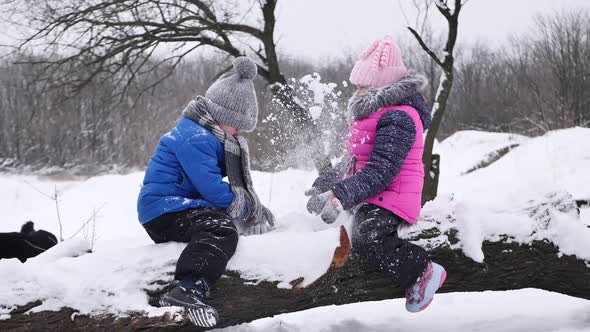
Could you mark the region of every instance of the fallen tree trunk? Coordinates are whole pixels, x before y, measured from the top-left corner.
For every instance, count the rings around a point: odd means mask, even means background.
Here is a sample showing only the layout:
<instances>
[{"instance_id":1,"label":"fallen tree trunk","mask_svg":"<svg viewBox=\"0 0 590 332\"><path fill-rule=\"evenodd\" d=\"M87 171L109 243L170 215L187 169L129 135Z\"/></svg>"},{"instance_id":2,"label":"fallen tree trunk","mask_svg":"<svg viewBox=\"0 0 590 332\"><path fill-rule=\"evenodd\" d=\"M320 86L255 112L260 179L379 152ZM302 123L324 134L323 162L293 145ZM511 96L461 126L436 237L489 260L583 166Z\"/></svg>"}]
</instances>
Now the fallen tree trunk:
<instances>
[{"instance_id":1,"label":"fallen tree trunk","mask_svg":"<svg viewBox=\"0 0 590 332\"><path fill-rule=\"evenodd\" d=\"M504 242L485 242L483 248L486 258L485 263L480 264L465 256L462 251L448 248L436 248L430 252L434 260L444 265L448 271L448 279L440 292L499 290L527 288L537 288L582 298L590 300L590 268L587 263L572 256L558 256L558 250L549 242L537 241L528 246ZM403 297L403 292L392 284L390 280L377 271L365 271L353 256L342 268L331 268L329 272L309 286L303 289L286 290L278 289L266 283L258 286L244 286L237 276L222 280L213 296L212 304L217 307L224 318L223 326L234 325L260 318L327 305L380 300ZM392 310L406 310L402 307Z\"/></svg>"},{"instance_id":2,"label":"fallen tree trunk","mask_svg":"<svg viewBox=\"0 0 590 332\"><path fill-rule=\"evenodd\" d=\"M440 292L455 292L536 288L590 300L590 263L571 255L563 255L550 240L537 240L519 244L509 235L498 236L498 241L483 241L482 248L484 260L480 263L466 256L460 245L459 234L461 228L457 222L454 209L450 208L443 221L427 215L422 217L420 228L411 227L399 233L411 241L415 241L428 250L433 260L442 264L448 271L447 280ZM332 264L327 273L305 288L298 287L302 280L293 280L294 289L279 289L276 282L264 281L257 283L242 279L238 273L229 271L217 284L211 295L210 304L217 308L222 318L221 327L246 323L256 319L328 305L380 300L404 297L403 291L395 287L390 280L377 271L367 271L350 252L350 242L345 230L341 226L340 245L336 250ZM126 319L107 315L99 317L79 316L71 307L55 312L24 313L41 304L40 300L12 311L10 320L0 320L0 330L39 331L165 330L170 331L196 331L195 327L187 323L174 321L169 314L159 318L147 318L139 314L131 314ZM530 206L514 213L524 213L537 223L532 233L546 231L551 227L553 212L579 214L579 206L569 193L557 192L548 195L540 201L531 201ZM159 297L171 287L167 286L149 294L151 305L157 306ZM448 202L443 201L444 206L453 206L451 197ZM406 310L401 306L392 310ZM153 281L165 285L163 281Z\"/></svg>"},{"instance_id":3,"label":"fallen tree trunk","mask_svg":"<svg viewBox=\"0 0 590 332\"><path fill-rule=\"evenodd\" d=\"M448 271L448 278L441 292L500 290L527 288L537 288L582 298L590 300L590 264L573 256L561 255L553 244L545 241L536 241L528 245L506 242L486 242L482 245L486 258L484 263L478 263L465 256L463 251L446 246L436 248L430 251L432 258L446 267ZM327 273L306 288L280 289L273 283L263 281L256 285L249 285L235 273L230 273L220 280L212 294L210 303L218 309L223 319L221 327L244 323L260 318L327 305L380 300L403 297L403 293L379 272L364 270L352 255L341 267L343 261L336 261ZM42 329L48 331L132 329L182 331L195 330L193 326L186 323L179 325L166 317L161 319L149 319L138 316L127 318L77 316L72 320L73 309L63 309L58 312L44 312L25 315L25 311L39 302L13 313L10 320L0 321L0 330L17 329L21 331ZM166 289L150 294L152 304L156 305L159 297ZM423 231L420 236L427 237L433 235ZM346 255L347 247L343 252L336 256ZM406 310L402 307L391 310Z\"/></svg>"}]
</instances>

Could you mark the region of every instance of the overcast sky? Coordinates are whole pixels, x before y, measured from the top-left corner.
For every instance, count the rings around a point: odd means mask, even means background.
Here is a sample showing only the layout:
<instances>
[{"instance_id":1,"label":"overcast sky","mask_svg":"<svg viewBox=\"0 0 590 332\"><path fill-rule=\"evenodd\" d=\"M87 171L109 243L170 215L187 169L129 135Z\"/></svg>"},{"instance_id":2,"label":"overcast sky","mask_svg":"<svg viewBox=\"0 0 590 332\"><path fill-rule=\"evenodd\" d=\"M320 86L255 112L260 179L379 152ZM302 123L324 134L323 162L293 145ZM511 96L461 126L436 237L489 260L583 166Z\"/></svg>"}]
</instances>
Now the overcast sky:
<instances>
[{"instance_id":1,"label":"overcast sky","mask_svg":"<svg viewBox=\"0 0 590 332\"><path fill-rule=\"evenodd\" d=\"M394 35L409 34L405 29L406 23L399 4L400 1L405 4L406 15L412 17L410 0L283 0L278 3L278 28L280 39L279 47L290 54L302 54L307 57L315 58L338 55L350 51L356 53L374 38L387 33ZM510 34L525 32L530 29L535 14L543 14L570 8L581 8L590 9L590 0L469 0L460 17L459 40L465 42L473 41L478 39L498 45L506 41ZM439 19L440 14L433 12L430 16L433 27L439 30L444 29L444 21Z\"/></svg>"},{"instance_id":2,"label":"overcast sky","mask_svg":"<svg viewBox=\"0 0 590 332\"><path fill-rule=\"evenodd\" d=\"M407 17L413 19L416 15L412 11L411 0L280 0L277 10L277 38L281 55L301 56L318 61L342 55L357 54L375 38L387 34L410 37L406 27L406 20L400 6L402 2ZM537 14L548 14L559 10L580 8L590 11L590 0L469 0L460 15L459 41L464 43L479 40L501 46L511 34L519 34L530 30L533 18ZM435 30L446 33L446 26L439 13L433 10L428 19ZM0 35L0 45L7 42L14 31L13 27L7 26L0 12L0 28L4 31ZM254 9L255 16L245 18L246 21L255 21L260 15L259 11ZM243 3L239 0L234 0L236 7ZM4 50L0 46L0 54Z\"/></svg>"}]
</instances>

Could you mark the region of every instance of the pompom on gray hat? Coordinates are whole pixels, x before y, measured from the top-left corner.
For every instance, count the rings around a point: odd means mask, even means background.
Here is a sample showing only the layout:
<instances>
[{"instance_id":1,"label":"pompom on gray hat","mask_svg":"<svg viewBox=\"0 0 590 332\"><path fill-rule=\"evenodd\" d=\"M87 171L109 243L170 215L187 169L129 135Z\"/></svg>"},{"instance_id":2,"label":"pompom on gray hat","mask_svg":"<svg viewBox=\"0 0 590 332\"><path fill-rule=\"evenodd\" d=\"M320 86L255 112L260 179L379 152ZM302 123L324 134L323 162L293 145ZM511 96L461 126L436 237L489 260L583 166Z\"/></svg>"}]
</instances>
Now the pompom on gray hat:
<instances>
[{"instance_id":1,"label":"pompom on gray hat","mask_svg":"<svg viewBox=\"0 0 590 332\"><path fill-rule=\"evenodd\" d=\"M227 125L243 131L251 131L255 129L257 123L258 107L253 81L257 74L257 67L254 61L244 56L236 58L233 63L233 68L224 74L215 82L210 86L205 95L208 111L218 124Z\"/></svg>"}]
</instances>

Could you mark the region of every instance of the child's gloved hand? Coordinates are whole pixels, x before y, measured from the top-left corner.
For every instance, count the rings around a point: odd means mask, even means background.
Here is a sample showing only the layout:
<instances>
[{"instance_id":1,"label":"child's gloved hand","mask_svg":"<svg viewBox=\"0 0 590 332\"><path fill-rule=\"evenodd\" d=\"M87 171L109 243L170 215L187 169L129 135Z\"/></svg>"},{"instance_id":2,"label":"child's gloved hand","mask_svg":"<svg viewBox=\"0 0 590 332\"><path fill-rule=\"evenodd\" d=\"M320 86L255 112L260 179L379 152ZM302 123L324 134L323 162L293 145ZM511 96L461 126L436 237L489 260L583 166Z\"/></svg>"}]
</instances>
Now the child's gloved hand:
<instances>
[{"instance_id":1,"label":"child's gloved hand","mask_svg":"<svg viewBox=\"0 0 590 332\"><path fill-rule=\"evenodd\" d=\"M335 197L331 191L327 192L332 194L328 201L325 205L321 212L321 217L324 222L328 224L334 223L339 215L343 210L342 204L339 199Z\"/></svg>"},{"instance_id":2,"label":"child's gloved hand","mask_svg":"<svg viewBox=\"0 0 590 332\"><path fill-rule=\"evenodd\" d=\"M308 201L307 206L307 210L312 214L317 215L321 213L329 198L329 194L331 191L326 192L322 194L319 189L313 187L305 192L305 196L311 196Z\"/></svg>"},{"instance_id":3,"label":"child's gloved hand","mask_svg":"<svg viewBox=\"0 0 590 332\"><path fill-rule=\"evenodd\" d=\"M272 227L276 226L275 225L275 222L276 220L274 215L266 206L262 206L263 210L263 216L266 222Z\"/></svg>"},{"instance_id":4,"label":"child's gloved hand","mask_svg":"<svg viewBox=\"0 0 590 332\"><path fill-rule=\"evenodd\" d=\"M242 213L242 217L243 219L247 219L247 216L249 216L249 203L247 198L244 203L244 205Z\"/></svg>"},{"instance_id":5,"label":"child's gloved hand","mask_svg":"<svg viewBox=\"0 0 590 332\"><path fill-rule=\"evenodd\" d=\"M254 235L258 235L266 233L273 230L274 228L273 226L269 225L266 221L255 224L247 224L244 220L240 219L235 219L234 223L238 231L238 234L247 236Z\"/></svg>"},{"instance_id":6,"label":"child's gloved hand","mask_svg":"<svg viewBox=\"0 0 590 332\"><path fill-rule=\"evenodd\" d=\"M313 188L305 192L306 196L311 196L307 204L307 208L309 212L316 215L320 214L323 221L329 224L333 223L343 209L342 205L340 201L334 194L331 190L324 193L319 193L319 190L317 188Z\"/></svg>"},{"instance_id":7,"label":"child's gloved hand","mask_svg":"<svg viewBox=\"0 0 590 332\"><path fill-rule=\"evenodd\" d=\"M257 220L256 224L251 224L242 219L238 219L233 222L236 226L239 234L247 236L252 235L258 235L273 231L275 223L275 218L273 214L269 209L262 205L262 213L261 218Z\"/></svg>"}]
</instances>

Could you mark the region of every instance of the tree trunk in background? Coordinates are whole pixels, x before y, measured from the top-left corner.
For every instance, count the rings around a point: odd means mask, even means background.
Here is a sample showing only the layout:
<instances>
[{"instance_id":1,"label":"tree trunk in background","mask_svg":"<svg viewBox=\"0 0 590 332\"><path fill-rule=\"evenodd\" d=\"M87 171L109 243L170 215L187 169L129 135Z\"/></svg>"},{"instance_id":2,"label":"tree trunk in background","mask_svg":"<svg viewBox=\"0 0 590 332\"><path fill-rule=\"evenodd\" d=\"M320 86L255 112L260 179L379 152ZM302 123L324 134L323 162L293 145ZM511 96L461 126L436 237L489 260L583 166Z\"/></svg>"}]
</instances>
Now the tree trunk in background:
<instances>
[{"instance_id":1,"label":"tree trunk in background","mask_svg":"<svg viewBox=\"0 0 590 332\"><path fill-rule=\"evenodd\" d=\"M423 159L425 176L424 181L424 186L422 196L422 205L436 198L438 189L438 183L440 168L440 156L437 157L437 165L433 164L434 157L433 152L434 142L445 112L448 99L451 91L453 78L452 66L453 60L451 59L447 69L443 69L443 74L440 80L439 87L432 110L432 122L430 128L428 129L424 144L424 148Z\"/></svg>"},{"instance_id":2,"label":"tree trunk in background","mask_svg":"<svg viewBox=\"0 0 590 332\"><path fill-rule=\"evenodd\" d=\"M444 115L451 90L453 82L454 59L453 52L456 44L458 29L458 18L462 8L466 1L464 0L454 0L454 8L448 7L448 1L438 0L433 0L437 9L445 19L447 21L448 29L447 41L443 51L443 60L426 44L421 36L414 28L407 27L416 39L422 48L443 71L440 80L434 103L432 109L432 122L426 136L423 156L424 170L424 184L422 198L422 204L437 197L438 181L438 172L440 164L433 166L433 150L434 142ZM440 163L440 158L436 160Z\"/></svg>"}]
</instances>

